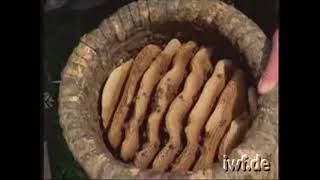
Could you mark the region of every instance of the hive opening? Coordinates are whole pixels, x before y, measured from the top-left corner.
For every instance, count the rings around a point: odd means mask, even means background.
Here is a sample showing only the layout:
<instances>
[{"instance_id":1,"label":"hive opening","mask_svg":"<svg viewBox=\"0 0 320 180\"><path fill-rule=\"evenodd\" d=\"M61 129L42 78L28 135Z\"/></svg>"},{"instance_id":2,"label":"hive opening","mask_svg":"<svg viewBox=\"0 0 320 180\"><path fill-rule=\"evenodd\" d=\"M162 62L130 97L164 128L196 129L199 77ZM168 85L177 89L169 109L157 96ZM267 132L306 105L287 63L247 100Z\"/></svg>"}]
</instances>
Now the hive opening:
<instances>
[{"instance_id":1,"label":"hive opening","mask_svg":"<svg viewBox=\"0 0 320 180\"><path fill-rule=\"evenodd\" d=\"M211 146L210 139L210 132L206 132L208 122L212 115L214 120L220 115L213 115L217 105L225 103L227 105L220 105L223 110L225 106L233 106L225 102L221 97L226 87L234 76L235 71L240 71L245 74L245 90L239 91L246 100L246 92L252 81L247 68L242 61L242 56L234 46L227 40L214 30L198 30L193 24L173 24L169 26L168 30L164 25L151 27L152 33L142 30L131 36L127 41L112 46L111 56L113 60L124 59L124 62L131 59L132 63L130 70L124 72L127 76L121 87L121 92L110 116L109 125L105 127L102 124L103 138L107 147L116 159L127 164L144 169L153 169L161 171L181 172L196 170L203 168L209 168L207 162L197 163L205 151L203 146ZM224 59L231 60L233 69L231 75L228 75L227 79L222 88L216 95L207 95L208 97L215 96L216 100L211 104L199 133L198 142L199 147L192 151L194 155L194 160L192 160L185 165L175 165L187 158L179 157L182 153L190 153L186 149L190 144L189 140L186 134L186 128L189 124L190 114L199 100L206 87L205 86L213 75L218 63ZM139 95L139 90L144 88L148 79L145 75L155 61L161 61L159 57L164 51L174 37L179 43L176 51L167 53L173 53L171 58L166 57L161 59L171 59L169 63L165 65L159 63L158 66L165 67L163 72L158 71L158 78L151 74L148 78L158 81L149 87L149 100L145 100L142 104L147 103L146 107L139 109L139 99L146 95L142 92ZM175 80L177 84L172 86L163 81L165 77L176 65L174 60L181 49L190 42L194 42L196 47L189 47L189 51L195 51L186 55L189 59L184 68L176 71L186 73L179 77L167 77L166 81L170 83L170 81ZM183 114L178 123L181 129L177 129L179 135L178 140L170 135L168 128L167 116L169 111L175 116L175 110L171 108L175 102L182 105L185 101L189 102L189 107L185 107L185 112L177 112ZM217 161L219 151L224 151L230 153L229 146L231 144L225 143L226 148L219 146L225 140L232 124L237 117L232 117L227 116L228 125L222 125L224 120L219 124L213 123L213 126L222 127L227 130L219 133L216 144L214 148L214 154L202 156L212 160ZM212 67L206 70L207 66L194 63L199 70L195 70L191 68L192 60L200 50L213 48L209 55L209 61ZM190 88L185 93L194 93L194 96L184 99L183 93L186 88L186 82L189 77L191 82L197 82L195 79L203 78L196 89ZM115 128L116 136L108 136L114 120L115 122L119 117L122 119L120 125ZM246 107L242 107L241 112L247 111L247 101L239 100L236 98L235 102L241 102ZM131 141L130 137L131 132L138 138L134 140L135 146L129 145ZM109 73L110 75L116 69L124 65L119 63L113 66ZM158 131L158 140L154 139L148 132ZM132 44L133 40L137 40L137 36L145 40L145 42ZM135 61L140 54L139 62L145 61L143 66L136 65ZM223 79L225 75L218 73L215 79ZM151 121L156 121L158 128L150 126ZM130 139L126 143L126 151L122 150L125 139ZM119 101L123 101L122 106L128 108L125 112L120 106ZM238 128L234 125L237 132L244 134L243 130ZM125 98L122 100L124 94L129 95L129 101ZM135 88L130 89L128 83L134 84ZM172 155L166 157L166 151L170 151ZM119 135L119 140L109 143ZM232 135L228 135L230 141L234 141ZM129 80L131 76L137 76L133 80ZM133 66L140 66L135 71ZM142 117L135 115L135 113L142 114ZM108 75L106 82L111 78ZM137 121L135 122L130 125L130 121ZM205 57L200 57L197 59L205 59ZM136 127L134 131L129 128ZM224 96L229 96L227 91ZM193 80L190 74L194 74ZM125 117L121 117L124 111ZM166 162L162 163L163 157ZM201 105L199 105L198 109L201 109ZM102 90L101 93L107 93ZM237 112L237 116L241 114ZM223 114L222 109L220 114ZM153 47L150 48L151 43Z\"/></svg>"}]
</instances>

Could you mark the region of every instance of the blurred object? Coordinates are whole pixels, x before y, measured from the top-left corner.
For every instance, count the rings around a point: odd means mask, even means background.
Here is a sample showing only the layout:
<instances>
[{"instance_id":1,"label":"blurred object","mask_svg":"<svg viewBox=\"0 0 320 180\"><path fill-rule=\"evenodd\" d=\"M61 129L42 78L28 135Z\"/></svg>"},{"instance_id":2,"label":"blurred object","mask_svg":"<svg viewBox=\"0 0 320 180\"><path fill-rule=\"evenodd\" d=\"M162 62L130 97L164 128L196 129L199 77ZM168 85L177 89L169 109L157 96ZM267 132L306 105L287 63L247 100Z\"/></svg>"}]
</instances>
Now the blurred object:
<instances>
[{"instance_id":1,"label":"blurred object","mask_svg":"<svg viewBox=\"0 0 320 180\"><path fill-rule=\"evenodd\" d=\"M69 0L47 0L45 1L44 12L46 13L52 10L60 8L65 5L68 1Z\"/></svg>"},{"instance_id":2,"label":"blurred object","mask_svg":"<svg viewBox=\"0 0 320 180\"><path fill-rule=\"evenodd\" d=\"M45 85L46 87L51 80L51 76L49 70L48 61L47 60L43 60L44 62L44 67L43 71L44 69L45 81Z\"/></svg>"},{"instance_id":3,"label":"blurred object","mask_svg":"<svg viewBox=\"0 0 320 180\"><path fill-rule=\"evenodd\" d=\"M235 6L235 4L239 2L241 0L224 0L222 1L230 5Z\"/></svg>"},{"instance_id":4,"label":"blurred object","mask_svg":"<svg viewBox=\"0 0 320 180\"><path fill-rule=\"evenodd\" d=\"M46 13L53 10L60 8L67 5L73 10L86 10L103 4L106 0L46 0L44 9Z\"/></svg>"},{"instance_id":5,"label":"blurred object","mask_svg":"<svg viewBox=\"0 0 320 180\"><path fill-rule=\"evenodd\" d=\"M87 10L87 9L95 7L101 5L106 1L104 0L74 0L70 2L70 8L73 10Z\"/></svg>"},{"instance_id":6,"label":"blurred object","mask_svg":"<svg viewBox=\"0 0 320 180\"><path fill-rule=\"evenodd\" d=\"M47 142L44 142L44 157L43 164L44 162L43 166L44 165L43 171L44 169L43 176L44 174L44 179L51 179L51 173L49 160L48 153Z\"/></svg>"},{"instance_id":7,"label":"blurred object","mask_svg":"<svg viewBox=\"0 0 320 180\"><path fill-rule=\"evenodd\" d=\"M54 105L54 100L50 94L48 93L50 92L44 92L43 97L44 95L44 101L45 109L49 109L53 107Z\"/></svg>"}]
</instances>

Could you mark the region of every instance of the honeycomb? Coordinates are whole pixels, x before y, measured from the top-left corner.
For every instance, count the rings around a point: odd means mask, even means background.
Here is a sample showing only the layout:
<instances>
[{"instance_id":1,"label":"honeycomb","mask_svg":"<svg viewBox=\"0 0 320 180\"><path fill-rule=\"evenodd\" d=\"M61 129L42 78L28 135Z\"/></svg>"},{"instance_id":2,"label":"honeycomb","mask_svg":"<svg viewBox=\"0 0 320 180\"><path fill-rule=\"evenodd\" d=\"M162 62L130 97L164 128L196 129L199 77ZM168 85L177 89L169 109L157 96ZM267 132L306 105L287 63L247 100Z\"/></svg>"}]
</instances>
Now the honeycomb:
<instances>
[{"instance_id":1,"label":"honeycomb","mask_svg":"<svg viewBox=\"0 0 320 180\"><path fill-rule=\"evenodd\" d=\"M162 48L153 44L146 45L135 58L127 60L112 71L105 84L102 94L102 108L101 112L102 122L105 134L104 138L109 148L119 160L142 169L148 168L163 172L167 171L178 172L193 171L210 168L216 160L220 160L239 144L244 134L249 127L247 91L248 87L247 78L243 70L233 63L232 59L211 59L215 48L198 45L195 41L181 42L177 39L172 39Z\"/></svg>"}]
</instances>

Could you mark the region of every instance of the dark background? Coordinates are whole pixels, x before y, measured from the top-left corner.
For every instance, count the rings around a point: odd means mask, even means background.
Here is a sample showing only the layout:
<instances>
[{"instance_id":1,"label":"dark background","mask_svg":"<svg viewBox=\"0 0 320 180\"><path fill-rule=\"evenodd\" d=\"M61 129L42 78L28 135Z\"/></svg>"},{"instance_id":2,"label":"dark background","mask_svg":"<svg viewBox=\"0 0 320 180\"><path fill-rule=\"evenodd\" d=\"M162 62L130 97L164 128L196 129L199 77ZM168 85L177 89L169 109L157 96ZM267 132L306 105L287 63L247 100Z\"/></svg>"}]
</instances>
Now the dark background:
<instances>
[{"instance_id":1,"label":"dark background","mask_svg":"<svg viewBox=\"0 0 320 180\"><path fill-rule=\"evenodd\" d=\"M58 9L50 11L44 14L43 22L44 30L44 50L43 55L45 82L44 91L48 93L53 100L52 104L49 108L45 108L45 138L48 142L49 156L50 160L51 174L53 179L82 179L86 177L84 172L75 161L64 140L59 123L57 109L59 84L52 81L59 81L61 72L65 65L67 60L73 49L78 43L81 36L86 33L96 28L101 21L109 15L116 11L120 7L132 1L133 0L105 0L105 3L93 8L85 10L72 10L68 4ZM224 0L226 3L231 4L240 10L259 25L270 39L278 26L279 10L278 0Z\"/></svg>"}]
</instances>

